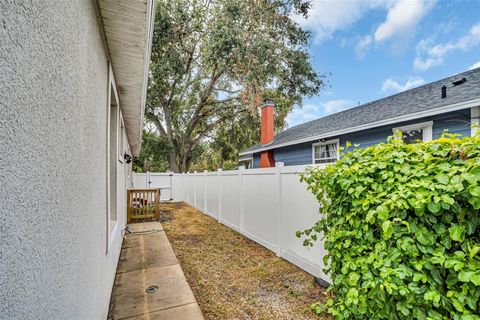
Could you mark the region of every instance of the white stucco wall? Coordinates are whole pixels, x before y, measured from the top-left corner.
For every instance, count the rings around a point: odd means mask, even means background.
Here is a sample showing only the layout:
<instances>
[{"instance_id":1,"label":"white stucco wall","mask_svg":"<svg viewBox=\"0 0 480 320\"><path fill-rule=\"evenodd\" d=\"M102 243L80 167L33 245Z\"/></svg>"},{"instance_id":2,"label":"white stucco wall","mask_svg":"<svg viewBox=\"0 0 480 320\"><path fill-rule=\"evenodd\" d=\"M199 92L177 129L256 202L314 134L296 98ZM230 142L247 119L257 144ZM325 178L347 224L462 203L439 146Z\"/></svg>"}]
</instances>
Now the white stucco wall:
<instances>
[{"instance_id":1,"label":"white stucco wall","mask_svg":"<svg viewBox=\"0 0 480 320\"><path fill-rule=\"evenodd\" d=\"M107 316L109 300L121 243L121 233L125 222L124 215L120 213L119 227L110 251L106 253L107 240L106 189L106 134L108 63L97 19L94 1L23 1L1 0L0 5L0 319L103 319Z\"/></svg>"}]
</instances>

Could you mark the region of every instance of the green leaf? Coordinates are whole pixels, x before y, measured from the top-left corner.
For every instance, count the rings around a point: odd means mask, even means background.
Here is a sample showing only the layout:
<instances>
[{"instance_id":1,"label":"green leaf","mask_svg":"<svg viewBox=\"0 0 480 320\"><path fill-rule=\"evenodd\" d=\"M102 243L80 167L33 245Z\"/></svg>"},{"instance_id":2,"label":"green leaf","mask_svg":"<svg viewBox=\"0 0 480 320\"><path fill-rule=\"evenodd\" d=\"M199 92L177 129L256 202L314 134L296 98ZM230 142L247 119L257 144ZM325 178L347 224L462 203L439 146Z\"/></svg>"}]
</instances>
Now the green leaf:
<instances>
[{"instance_id":1,"label":"green leaf","mask_svg":"<svg viewBox=\"0 0 480 320\"><path fill-rule=\"evenodd\" d=\"M360 275L358 273L354 272L353 272L349 274L349 284L352 286L356 286L358 282L359 278L360 280Z\"/></svg>"},{"instance_id":2,"label":"green leaf","mask_svg":"<svg viewBox=\"0 0 480 320\"><path fill-rule=\"evenodd\" d=\"M470 187L469 189L469 193L474 196L476 197L480 197L480 186L477 185L477 186Z\"/></svg>"},{"instance_id":3,"label":"green leaf","mask_svg":"<svg viewBox=\"0 0 480 320\"><path fill-rule=\"evenodd\" d=\"M432 202L428 204L428 209L433 213L437 213L439 212L441 208L441 204L440 203L436 203Z\"/></svg>"},{"instance_id":4,"label":"green leaf","mask_svg":"<svg viewBox=\"0 0 480 320\"><path fill-rule=\"evenodd\" d=\"M410 312L409 308L404 304L406 303L401 302L397 302L396 307L397 310L401 312L404 316L409 316Z\"/></svg>"},{"instance_id":5,"label":"green leaf","mask_svg":"<svg viewBox=\"0 0 480 320\"><path fill-rule=\"evenodd\" d=\"M383 235L384 238L387 239L391 238L391 237L393 234L393 228L391 222L392 221L386 220L388 221L384 221L382 225Z\"/></svg>"},{"instance_id":6,"label":"green leaf","mask_svg":"<svg viewBox=\"0 0 480 320\"><path fill-rule=\"evenodd\" d=\"M367 213L366 217L366 221L371 224L375 222L375 211L371 210Z\"/></svg>"},{"instance_id":7,"label":"green leaf","mask_svg":"<svg viewBox=\"0 0 480 320\"><path fill-rule=\"evenodd\" d=\"M459 272L458 278L460 281L465 282L470 282L475 274L475 272L473 271L464 271L460 273Z\"/></svg>"},{"instance_id":8,"label":"green leaf","mask_svg":"<svg viewBox=\"0 0 480 320\"><path fill-rule=\"evenodd\" d=\"M441 198L444 202L450 205L453 205L455 202L455 200L451 197L447 195L442 195Z\"/></svg>"},{"instance_id":9,"label":"green leaf","mask_svg":"<svg viewBox=\"0 0 480 320\"><path fill-rule=\"evenodd\" d=\"M385 206L381 205L379 206L378 206L376 210L377 212L377 216L380 220L384 221L388 219L389 215L388 209Z\"/></svg>"},{"instance_id":10,"label":"green leaf","mask_svg":"<svg viewBox=\"0 0 480 320\"><path fill-rule=\"evenodd\" d=\"M480 246L478 245L474 245L472 249L471 248L470 253L469 255L472 260L473 258L480 250Z\"/></svg>"},{"instance_id":11,"label":"green leaf","mask_svg":"<svg viewBox=\"0 0 480 320\"><path fill-rule=\"evenodd\" d=\"M471 282L476 286L480 286L480 273L478 272L476 272L471 278Z\"/></svg>"},{"instance_id":12,"label":"green leaf","mask_svg":"<svg viewBox=\"0 0 480 320\"><path fill-rule=\"evenodd\" d=\"M449 229L450 238L455 241L456 241L460 242L464 240L465 236L465 226L463 225L455 225L450 228Z\"/></svg>"},{"instance_id":13,"label":"green leaf","mask_svg":"<svg viewBox=\"0 0 480 320\"><path fill-rule=\"evenodd\" d=\"M441 297L440 294L435 291L427 291L424 295L424 299L428 301L433 301L431 302L437 303L439 302Z\"/></svg>"},{"instance_id":14,"label":"green leaf","mask_svg":"<svg viewBox=\"0 0 480 320\"><path fill-rule=\"evenodd\" d=\"M436 180L440 183L446 185L449 183L449 177L447 175L443 174L439 174L436 176Z\"/></svg>"},{"instance_id":15,"label":"green leaf","mask_svg":"<svg viewBox=\"0 0 480 320\"><path fill-rule=\"evenodd\" d=\"M464 173L463 176L464 179L468 182L472 184L476 184L477 180L476 176L470 173Z\"/></svg>"},{"instance_id":16,"label":"green leaf","mask_svg":"<svg viewBox=\"0 0 480 320\"><path fill-rule=\"evenodd\" d=\"M428 314L432 319L437 320L442 320L443 318L441 314L434 310L430 310L429 309Z\"/></svg>"},{"instance_id":17,"label":"green leaf","mask_svg":"<svg viewBox=\"0 0 480 320\"><path fill-rule=\"evenodd\" d=\"M431 245L434 243L436 238L434 234L428 231L424 228L417 231L416 236L417 241L421 243L423 245L427 245L425 246Z\"/></svg>"}]
</instances>

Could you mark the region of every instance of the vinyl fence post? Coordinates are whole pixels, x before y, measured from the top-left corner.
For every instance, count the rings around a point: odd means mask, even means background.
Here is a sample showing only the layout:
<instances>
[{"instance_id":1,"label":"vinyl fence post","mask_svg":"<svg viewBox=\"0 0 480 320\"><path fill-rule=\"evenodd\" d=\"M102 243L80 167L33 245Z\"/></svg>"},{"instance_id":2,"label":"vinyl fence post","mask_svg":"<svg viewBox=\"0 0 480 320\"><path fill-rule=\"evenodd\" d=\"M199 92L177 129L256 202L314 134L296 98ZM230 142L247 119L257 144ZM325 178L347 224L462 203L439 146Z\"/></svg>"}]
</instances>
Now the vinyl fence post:
<instances>
[{"instance_id":1,"label":"vinyl fence post","mask_svg":"<svg viewBox=\"0 0 480 320\"><path fill-rule=\"evenodd\" d=\"M192 203L194 207L198 209L197 204L197 171L193 171L192 181L193 189L193 203Z\"/></svg>"},{"instance_id":2,"label":"vinyl fence post","mask_svg":"<svg viewBox=\"0 0 480 320\"><path fill-rule=\"evenodd\" d=\"M184 182L186 194L186 202L190 205L192 205L192 199L190 199L190 193L188 187L190 184L190 172L186 172L186 174Z\"/></svg>"},{"instance_id":3,"label":"vinyl fence post","mask_svg":"<svg viewBox=\"0 0 480 320\"><path fill-rule=\"evenodd\" d=\"M282 252L282 231L283 217L281 201L282 201L282 169L285 163L281 162L277 162L275 165L276 182L277 186L276 195L276 249L276 256L281 256Z\"/></svg>"},{"instance_id":4,"label":"vinyl fence post","mask_svg":"<svg viewBox=\"0 0 480 320\"><path fill-rule=\"evenodd\" d=\"M203 175L203 190L204 206L203 211L206 215L207 213L207 187L206 189L207 183L206 181L207 177L207 170L204 170Z\"/></svg>"},{"instance_id":5,"label":"vinyl fence post","mask_svg":"<svg viewBox=\"0 0 480 320\"><path fill-rule=\"evenodd\" d=\"M181 173L181 177L182 185L181 183L182 195L182 200L180 201L186 201L187 197L186 182L187 177L186 176L186 172L182 172L184 173Z\"/></svg>"},{"instance_id":6,"label":"vinyl fence post","mask_svg":"<svg viewBox=\"0 0 480 320\"><path fill-rule=\"evenodd\" d=\"M173 201L174 199L174 174L172 170L170 173L170 201Z\"/></svg>"},{"instance_id":7,"label":"vinyl fence post","mask_svg":"<svg viewBox=\"0 0 480 320\"><path fill-rule=\"evenodd\" d=\"M146 180L145 183L145 187L146 189L150 188L150 173L151 172L147 171L145 176Z\"/></svg>"},{"instance_id":8,"label":"vinyl fence post","mask_svg":"<svg viewBox=\"0 0 480 320\"><path fill-rule=\"evenodd\" d=\"M245 196L243 178L243 172L245 168L244 166L240 166L238 172L239 170L240 188L240 233L243 234L244 232L244 220L245 202Z\"/></svg>"},{"instance_id":9,"label":"vinyl fence post","mask_svg":"<svg viewBox=\"0 0 480 320\"><path fill-rule=\"evenodd\" d=\"M217 169L218 195L217 197L218 201L218 222L221 223L221 218L222 200L222 169L220 168L218 169Z\"/></svg>"}]
</instances>

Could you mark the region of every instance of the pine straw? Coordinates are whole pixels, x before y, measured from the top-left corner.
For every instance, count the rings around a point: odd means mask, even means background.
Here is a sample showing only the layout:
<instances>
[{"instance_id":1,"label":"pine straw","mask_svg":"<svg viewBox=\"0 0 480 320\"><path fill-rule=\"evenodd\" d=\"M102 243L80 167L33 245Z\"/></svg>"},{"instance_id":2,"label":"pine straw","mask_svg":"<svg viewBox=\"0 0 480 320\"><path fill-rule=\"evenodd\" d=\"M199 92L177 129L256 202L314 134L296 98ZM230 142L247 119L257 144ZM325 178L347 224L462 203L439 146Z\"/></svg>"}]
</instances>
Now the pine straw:
<instances>
[{"instance_id":1,"label":"pine straw","mask_svg":"<svg viewBox=\"0 0 480 320\"><path fill-rule=\"evenodd\" d=\"M287 319L297 320L308 319L327 319L315 315L309 307L313 302L326 300L327 296L326 291L315 284L312 276L288 262L275 256L272 252L248 239L184 203L167 203L162 205L162 223L188 281L197 299L206 320L215 319L256 319L260 320Z\"/></svg>"}]
</instances>

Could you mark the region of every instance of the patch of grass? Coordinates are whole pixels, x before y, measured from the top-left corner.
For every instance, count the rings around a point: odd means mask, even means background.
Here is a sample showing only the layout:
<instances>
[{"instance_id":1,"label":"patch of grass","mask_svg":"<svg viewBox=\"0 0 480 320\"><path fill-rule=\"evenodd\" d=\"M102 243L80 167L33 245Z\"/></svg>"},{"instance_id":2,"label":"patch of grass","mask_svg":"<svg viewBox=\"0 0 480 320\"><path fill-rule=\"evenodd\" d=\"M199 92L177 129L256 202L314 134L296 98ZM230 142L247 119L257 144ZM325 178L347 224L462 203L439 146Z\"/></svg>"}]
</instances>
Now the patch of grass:
<instances>
[{"instance_id":1,"label":"patch of grass","mask_svg":"<svg viewBox=\"0 0 480 320\"><path fill-rule=\"evenodd\" d=\"M162 203L163 226L178 258L182 268L204 314L205 320L216 319L247 319L258 320L289 319L293 320L314 319L325 319L314 314L309 307L312 303L327 300L327 292L315 284L312 276L288 262L278 257L267 249L232 230L184 203Z\"/></svg>"}]
</instances>

